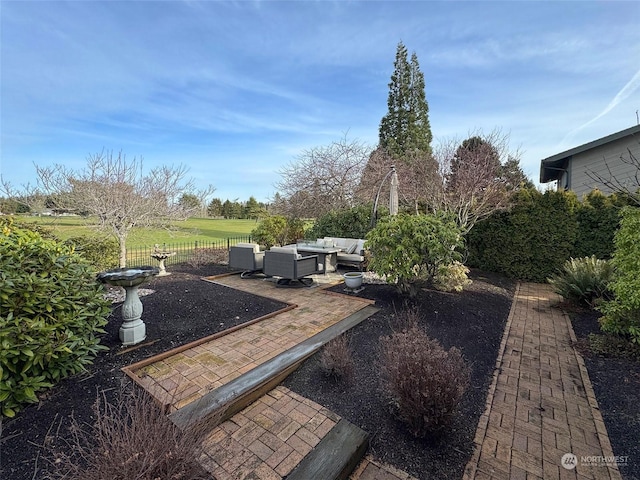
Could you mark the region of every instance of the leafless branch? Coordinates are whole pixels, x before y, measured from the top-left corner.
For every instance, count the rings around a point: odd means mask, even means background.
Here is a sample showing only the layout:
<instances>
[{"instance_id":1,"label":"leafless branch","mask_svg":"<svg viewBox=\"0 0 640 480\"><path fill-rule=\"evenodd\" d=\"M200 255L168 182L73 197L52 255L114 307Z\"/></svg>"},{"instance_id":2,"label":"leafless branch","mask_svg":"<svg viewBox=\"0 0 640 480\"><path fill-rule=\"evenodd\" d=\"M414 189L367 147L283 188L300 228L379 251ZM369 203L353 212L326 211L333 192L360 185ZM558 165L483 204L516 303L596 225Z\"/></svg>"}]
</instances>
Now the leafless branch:
<instances>
[{"instance_id":1,"label":"leafless branch","mask_svg":"<svg viewBox=\"0 0 640 480\"><path fill-rule=\"evenodd\" d=\"M285 199L289 216L296 217L316 217L334 209L347 208L353 206L356 202L358 184L371 148L356 140L348 140L345 134L343 138L326 146L315 147L300 154L295 161L283 168L278 172L282 178L276 185L281 197ZM283 210L283 204L278 207Z\"/></svg>"},{"instance_id":2,"label":"leafless branch","mask_svg":"<svg viewBox=\"0 0 640 480\"><path fill-rule=\"evenodd\" d=\"M628 176L623 178L613 173L609 162L605 159L602 159L606 170L606 174L601 174L593 170L587 170L586 175L594 181L602 185L611 191L623 195L636 204L640 206L640 160L629 146L626 151L619 158L620 162L629 166L633 173Z\"/></svg>"}]
</instances>

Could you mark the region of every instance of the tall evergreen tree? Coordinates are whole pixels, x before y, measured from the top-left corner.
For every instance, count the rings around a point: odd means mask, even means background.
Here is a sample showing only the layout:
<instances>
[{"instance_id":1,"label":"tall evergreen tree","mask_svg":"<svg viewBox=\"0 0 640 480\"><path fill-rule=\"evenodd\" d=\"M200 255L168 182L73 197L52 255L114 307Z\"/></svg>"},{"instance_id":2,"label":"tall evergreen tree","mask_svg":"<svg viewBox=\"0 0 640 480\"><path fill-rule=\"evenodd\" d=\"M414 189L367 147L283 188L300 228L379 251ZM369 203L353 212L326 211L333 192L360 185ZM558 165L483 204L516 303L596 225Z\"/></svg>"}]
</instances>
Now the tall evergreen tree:
<instances>
[{"instance_id":1,"label":"tall evergreen tree","mask_svg":"<svg viewBox=\"0 0 640 480\"><path fill-rule=\"evenodd\" d=\"M417 56L414 51L409 62L407 49L401 41L398 45L394 65L394 70L389 84L388 111L381 121L379 132L379 145L390 154L395 157L401 157L408 153L417 154L431 154L431 147L432 135L428 115L428 105L426 100L424 75L420 70Z\"/></svg>"}]
</instances>

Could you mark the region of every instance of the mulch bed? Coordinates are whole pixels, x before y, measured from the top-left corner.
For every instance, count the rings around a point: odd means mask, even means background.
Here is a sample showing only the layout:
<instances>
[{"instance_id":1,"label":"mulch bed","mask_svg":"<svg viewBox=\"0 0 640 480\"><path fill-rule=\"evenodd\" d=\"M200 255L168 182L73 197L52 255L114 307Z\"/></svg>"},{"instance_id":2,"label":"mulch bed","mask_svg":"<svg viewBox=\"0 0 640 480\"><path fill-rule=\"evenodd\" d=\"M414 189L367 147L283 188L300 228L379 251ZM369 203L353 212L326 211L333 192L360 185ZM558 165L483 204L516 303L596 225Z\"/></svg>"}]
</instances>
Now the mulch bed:
<instances>
[{"instance_id":1,"label":"mulch bed","mask_svg":"<svg viewBox=\"0 0 640 480\"><path fill-rule=\"evenodd\" d=\"M473 439L478 419L484 410L486 397L515 284L497 275L472 271L473 284L460 295L423 290L413 302L428 333L447 347L458 346L472 367L472 384L461 402L458 414L450 429L438 438L415 440L395 417L388 398L381 390L377 363L379 338L391 332L398 312L405 307L405 300L387 285L369 285L357 295L375 300L381 310L349 333L355 369L349 380L339 381L325 377L319 369L317 356L312 357L284 382L287 387L325 406L369 432L371 436L371 454L419 478L460 478L473 449ZM114 398L124 377L120 369L129 364L282 308L282 303L202 281L200 277L228 272L225 266L209 266L198 269L186 266L171 266L171 276L156 278L142 286L156 290L154 294L142 298L149 342L143 346L123 352L118 339L120 313L117 305L102 342L109 350L101 353L87 373L66 379L41 397L41 401L24 409L15 419L4 422L0 438L0 478L19 480L47 478L46 443L59 446L67 433L71 414L80 422L93 423L92 407L98 392L106 392L107 398ZM611 363L611 359L587 357L586 361L616 455L629 455L630 465L623 473L628 478L639 478L640 438L638 385L640 371L625 363ZM345 286L339 285L332 289L341 293ZM578 337L586 335L576 326Z\"/></svg>"},{"instance_id":2,"label":"mulch bed","mask_svg":"<svg viewBox=\"0 0 640 480\"><path fill-rule=\"evenodd\" d=\"M593 354L588 347L588 334L601 334L598 323L599 313L585 310L575 310L570 312L573 328L578 341L578 347L582 354L611 442L614 455L628 457L626 462L618 466L624 479L640 479L640 361Z\"/></svg>"},{"instance_id":3,"label":"mulch bed","mask_svg":"<svg viewBox=\"0 0 640 480\"><path fill-rule=\"evenodd\" d=\"M436 438L415 439L395 416L390 400L381 387L378 363L380 337L391 334L398 313L407 307L405 299L398 295L393 287L385 285L367 286L358 296L373 299L381 310L348 333L354 364L354 373L344 381L325 376L320 367L318 354L308 360L283 383L288 388L326 407L370 433L370 452L377 458L418 478L460 479L473 450L473 441L479 417L484 412L487 392L492 376L505 324L511 305L515 283L497 275L472 272L473 284L462 293L444 293L423 289L409 307L419 313L420 323L431 337L438 339L445 348L458 347L472 368L471 384L464 396L452 425L444 434ZM336 286L332 289L341 293L345 286Z\"/></svg>"}]
</instances>

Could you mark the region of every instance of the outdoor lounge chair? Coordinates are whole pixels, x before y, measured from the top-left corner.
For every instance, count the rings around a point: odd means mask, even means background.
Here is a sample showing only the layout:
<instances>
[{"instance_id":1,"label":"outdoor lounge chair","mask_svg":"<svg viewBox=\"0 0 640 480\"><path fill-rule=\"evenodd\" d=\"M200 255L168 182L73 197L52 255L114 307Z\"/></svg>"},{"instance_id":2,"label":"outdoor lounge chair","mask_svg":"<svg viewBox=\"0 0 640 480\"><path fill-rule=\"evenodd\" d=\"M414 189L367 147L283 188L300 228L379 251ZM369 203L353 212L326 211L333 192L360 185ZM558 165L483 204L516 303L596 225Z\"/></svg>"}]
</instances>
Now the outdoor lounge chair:
<instances>
[{"instance_id":1,"label":"outdoor lounge chair","mask_svg":"<svg viewBox=\"0 0 640 480\"><path fill-rule=\"evenodd\" d=\"M264 265L264 273L269 276L280 277L277 282L277 286L295 286L296 284L291 282L296 281L305 286L310 286L314 283L312 278L303 278L318 272L318 255L303 256L298 253L294 245L290 247L273 247L269 250L265 252Z\"/></svg>"},{"instance_id":2,"label":"outdoor lounge chair","mask_svg":"<svg viewBox=\"0 0 640 480\"><path fill-rule=\"evenodd\" d=\"M265 253L264 252L260 252L258 244L250 243L238 243L230 248L229 257L229 266L234 269L242 270L241 278L247 278L263 270L263 265Z\"/></svg>"}]
</instances>

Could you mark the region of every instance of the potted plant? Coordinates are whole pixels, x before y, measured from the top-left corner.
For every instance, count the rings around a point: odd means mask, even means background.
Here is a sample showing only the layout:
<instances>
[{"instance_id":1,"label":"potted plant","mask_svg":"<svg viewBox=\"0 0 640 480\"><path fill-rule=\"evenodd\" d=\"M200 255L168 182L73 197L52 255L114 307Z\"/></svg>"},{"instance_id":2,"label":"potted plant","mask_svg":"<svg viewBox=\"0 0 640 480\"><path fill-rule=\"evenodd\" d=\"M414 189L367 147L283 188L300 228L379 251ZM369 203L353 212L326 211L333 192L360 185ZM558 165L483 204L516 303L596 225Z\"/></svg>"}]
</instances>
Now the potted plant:
<instances>
[{"instance_id":1,"label":"potted plant","mask_svg":"<svg viewBox=\"0 0 640 480\"><path fill-rule=\"evenodd\" d=\"M363 280L363 272L346 272L343 276L346 286L351 289L356 289L362 286Z\"/></svg>"}]
</instances>

